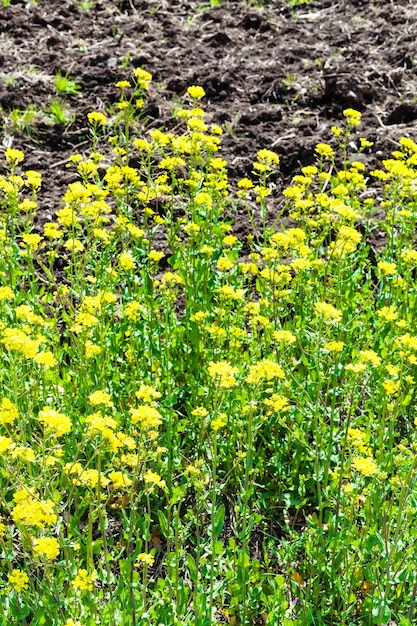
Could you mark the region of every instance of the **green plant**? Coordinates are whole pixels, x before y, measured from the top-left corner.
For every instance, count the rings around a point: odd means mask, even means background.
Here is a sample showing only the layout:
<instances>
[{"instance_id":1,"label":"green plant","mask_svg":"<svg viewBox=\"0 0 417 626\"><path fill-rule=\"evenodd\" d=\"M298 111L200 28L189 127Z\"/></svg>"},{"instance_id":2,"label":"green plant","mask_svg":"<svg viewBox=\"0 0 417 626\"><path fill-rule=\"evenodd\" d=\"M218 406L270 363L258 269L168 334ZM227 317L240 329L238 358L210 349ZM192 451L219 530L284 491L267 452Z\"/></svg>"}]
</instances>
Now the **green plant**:
<instances>
[{"instance_id":1,"label":"green plant","mask_svg":"<svg viewBox=\"0 0 417 626\"><path fill-rule=\"evenodd\" d=\"M94 0L76 0L79 7L83 10L87 11L91 9L94 5Z\"/></svg>"},{"instance_id":2,"label":"green plant","mask_svg":"<svg viewBox=\"0 0 417 626\"><path fill-rule=\"evenodd\" d=\"M58 71L55 77L55 87L58 93L62 93L68 95L79 93L81 87L74 79L70 77L68 71L64 74Z\"/></svg>"},{"instance_id":3,"label":"green plant","mask_svg":"<svg viewBox=\"0 0 417 626\"><path fill-rule=\"evenodd\" d=\"M10 131L12 134L19 133L29 135L37 133L36 123L42 118L42 112L34 105L29 105L23 110L17 108L5 113L5 123L10 127Z\"/></svg>"},{"instance_id":4,"label":"green plant","mask_svg":"<svg viewBox=\"0 0 417 626\"><path fill-rule=\"evenodd\" d=\"M55 124L62 125L67 125L71 123L75 118L73 114L68 111L65 102L57 100L52 100L50 105L49 112L50 117Z\"/></svg>"},{"instance_id":5,"label":"green plant","mask_svg":"<svg viewBox=\"0 0 417 626\"><path fill-rule=\"evenodd\" d=\"M204 88L190 85L169 129L144 127L141 118L152 75L136 68L130 80L117 81L120 96L110 116L95 110L87 115L91 142L87 151L68 158L75 178L63 191L62 203L50 223L37 219L42 175L25 167L25 154L15 147L4 150L0 187L0 623L44 626L113 625L211 626L218 623L299 626L307 624L382 626L390 621L404 625L415 622L417 510L417 357L416 142L405 136L383 168L367 172L356 154L373 146L358 131L362 114L346 108L340 125L332 127L332 144L317 144L311 158L283 192L282 202L273 197L279 156L267 148L258 150L248 175L232 184L220 152L222 129L211 122L201 104ZM232 211L246 210L253 231L241 240L233 232ZM376 228L384 235L371 247ZM372 197L365 193L371 179Z\"/></svg>"}]
</instances>

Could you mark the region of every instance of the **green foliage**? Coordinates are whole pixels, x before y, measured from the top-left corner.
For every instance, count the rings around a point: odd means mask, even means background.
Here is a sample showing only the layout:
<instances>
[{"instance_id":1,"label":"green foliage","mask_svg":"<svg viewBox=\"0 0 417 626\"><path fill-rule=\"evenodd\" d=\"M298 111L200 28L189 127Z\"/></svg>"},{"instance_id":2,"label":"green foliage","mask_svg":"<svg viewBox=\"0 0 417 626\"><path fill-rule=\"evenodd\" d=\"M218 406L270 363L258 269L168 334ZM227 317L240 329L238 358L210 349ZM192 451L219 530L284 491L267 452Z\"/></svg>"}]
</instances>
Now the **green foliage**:
<instances>
[{"instance_id":1,"label":"green foliage","mask_svg":"<svg viewBox=\"0 0 417 626\"><path fill-rule=\"evenodd\" d=\"M4 113L5 123L10 129L11 134L17 134L32 135L37 133L37 129L36 126L42 115L39 109L34 105L29 105L24 109L20 109L16 108Z\"/></svg>"},{"instance_id":2,"label":"green foliage","mask_svg":"<svg viewBox=\"0 0 417 626\"><path fill-rule=\"evenodd\" d=\"M49 112L50 117L53 123L59 125L67 125L71 123L75 119L74 115L68 112L65 102L57 100L52 100L50 105Z\"/></svg>"},{"instance_id":3,"label":"green foliage","mask_svg":"<svg viewBox=\"0 0 417 626\"><path fill-rule=\"evenodd\" d=\"M62 93L68 95L76 94L81 90L81 86L72 78L70 78L69 73L62 74L61 72L57 72L55 79L55 87L58 93Z\"/></svg>"},{"instance_id":4,"label":"green foliage","mask_svg":"<svg viewBox=\"0 0 417 626\"><path fill-rule=\"evenodd\" d=\"M54 626L136 624L166 626L228 624L304 625L414 623L417 587L415 556L417 506L416 371L417 362L416 217L417 144L406 137L381 169L366 173L360 155L373 144L358 134L361 113L347 108L330 144L321 144L279 199L274 183L280 158L269 149L260 149L247 176L232 186L220 155L222 128L211 124L199 103L205 94L200 86L189 87L182 108L176 111L175 131L145 127L142 120L151 74L136 68L131 79L117 82L120 96L109 117L97 110L88 115L91 149L68 159L76 180L63 190L62 205L50 223L36 218L42 183L40 173L25 168L23 151L6 148L0 182L0 623ZM240 239L233 232L232 215L247 211L250 233ZM376 247L375 231L384 232Z\"/></svg>"}]
</instances>

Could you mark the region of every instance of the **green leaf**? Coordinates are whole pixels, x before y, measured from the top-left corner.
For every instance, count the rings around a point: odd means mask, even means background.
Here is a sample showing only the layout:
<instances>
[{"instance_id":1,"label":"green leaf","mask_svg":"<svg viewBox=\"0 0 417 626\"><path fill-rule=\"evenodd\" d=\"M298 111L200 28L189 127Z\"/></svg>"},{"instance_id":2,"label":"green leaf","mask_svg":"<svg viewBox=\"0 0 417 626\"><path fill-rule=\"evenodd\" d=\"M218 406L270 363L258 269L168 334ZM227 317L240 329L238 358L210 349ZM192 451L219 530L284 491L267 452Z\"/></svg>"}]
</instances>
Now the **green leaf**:
<instances>
[{"instance_id":1,"label":"green leaf","mask_svg":"<svg viewBox=\"0 0 417 626\"><path fill-rule=\"evenodd\" d=\"M162 535L166 538L167 538L169 533L168 524L167 518L165 514L162 510L158 510L158 516L159 524Z\"/></svg>"},{"instance_id":2,"label":"green leaf","mask_svg":"<svg viewBox=\"0 0 417 626\"><path fill-rule=\"evenodd\" d=\"M221 505L216 512L214 516L214 520L213 537L216 538L220 535L221 532L224 524L225 512L225 506Z\"/></svg>"},{"instance_id":3,"label":"green leaf","mask_svg":"<svg viewBox=\"0 0 417 626\"><path fill-rule=\"evenodd\" d=\"M29 615L31 612L30 608L26 605L21 603L19 607L15 601L13 601L10 605L11 614L16 620L21 621L26 620L26 619Z\"/></svg>"},{"instance_id":4,"label":"green leaf","mask_svg":"<svg viewBox=\"0 0 417 626\"><path fill-rule=\"evenodd\" d=\"M102 539L98 539L92 542L92 550L93 554L98 555L96 554L101 554L101 553L103 549L103 541Z\"/></svg>"},{"instance_id":5,"label":"green leaf","mask_svg":"<svg viewBox=\"0 0 417 626\"><path fill-rule=\"evenodd\" d=\"M187 554L187 564L189 571L190 578L192 582L196 582L197 580L197 570L196 563L194 558L191 554Z\"/></svg>"}]
</instances>

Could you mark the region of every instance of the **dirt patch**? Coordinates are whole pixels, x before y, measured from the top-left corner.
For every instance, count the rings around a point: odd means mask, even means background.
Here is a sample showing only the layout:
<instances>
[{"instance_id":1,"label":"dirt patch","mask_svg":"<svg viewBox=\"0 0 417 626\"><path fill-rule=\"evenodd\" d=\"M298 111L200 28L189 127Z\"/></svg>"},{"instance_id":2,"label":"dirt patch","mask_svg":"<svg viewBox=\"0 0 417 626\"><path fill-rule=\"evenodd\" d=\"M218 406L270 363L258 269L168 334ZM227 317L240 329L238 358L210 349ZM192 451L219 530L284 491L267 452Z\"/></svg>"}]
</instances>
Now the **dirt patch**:
<instances>
[{"instance_id":1,"label":"dirt patch","mask_svg":"<svg viewBox=\"0 0 417 626\"><path fill-rule=\"evenodd\" d=\"M37 6L25 1L14 0L0 13L0 119L3 144L22 148L27 156L26 165L40 171L45 179L39 204L48 219L59 206L64 187L74 176L64 167L69 154L88 148L86 114L92 110L105 110L119 97L114 82L129 77L133 67L143 67L153 73L154 81L146 114L149 127L158 127L170 122L172 109L190 84L202 84L207 94L205 106L214 121L224 127L222 156L228 160L232 180L250 173L256 151L264 146L281 154L281 183L286 183L299 167L312 161L315 144L331 140L331 126L339 122L344 108L353 106L364 114L359 134L375 142L372 154L365 157L370 166L391 153L401 135L415 136L417 121L417 9L413 0L394 0L371 3L359 0L317 0L290 9L288 0L274 0L259 8L241 0L228 0L215 8L190 0L97 0L88 11L75 1L38 0ZM55 73L70 74L79 84L80 92L67 95L56 93ZM52 101L59 99L71 123L58 124L50 111ZM29 107L34 111L32 123L25 125L18 113Z\"/></svg>"}]
</instances>

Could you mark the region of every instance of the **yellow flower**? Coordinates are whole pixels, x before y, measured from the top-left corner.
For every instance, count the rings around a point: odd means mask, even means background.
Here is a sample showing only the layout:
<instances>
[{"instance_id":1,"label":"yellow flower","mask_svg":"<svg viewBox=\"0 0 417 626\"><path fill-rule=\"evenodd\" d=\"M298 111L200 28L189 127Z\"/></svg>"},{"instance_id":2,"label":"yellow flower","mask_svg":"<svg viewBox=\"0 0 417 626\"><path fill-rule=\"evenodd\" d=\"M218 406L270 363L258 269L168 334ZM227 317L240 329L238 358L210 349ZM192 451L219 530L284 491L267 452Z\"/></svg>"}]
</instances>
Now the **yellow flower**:
<instances>
[{"instance_id":1,"label":"yellow flower","mask_svg":"<svg viewBox=\"0 0 417 626\"><path fill-rule=\"evenodd\" d=\"M118 489L124 487L129 487L132 483L131 479L127 475L120 471L113 471L109 473L108 477L110 480L114 489Z\"/></svg>"},{"instance_id":2,"label":"yellow flower","mask_svg":"<svg viewBox=\"0 0 417 626\"><path fill-rule=\"evenodd\" d=\"M152 470L148 470L144 475L143 478L146 485L151 487L157 486L163 488L166 486L166 481L161 478L161 476L156 473L151 471Z\"/></svg>"},{"instance_id":3,"label":"yellow flower","mask_svg":"<svg viewBox=\"0 0 417 626\"><path fill-rule=\"evenodd\" d=\"M400 381L396 381L391 379L387 379L382 382L382 385L387 395L396 395L398 392L400 388Z\"/></svg>"},{"instance_id":4,"label":"yellow flower","mask_svg":"<svg viewBox=\"0 0 417 626\"><path fill-rule=\"evenodd\" d=\"M395 275L397 271L397 267L395 263L385 262L386 261L382 261L378 262L377 267L380 269L384 276L390 276Z\"/></svg>"},{"instance_id":5,"label":"yellow flower","mask_svg":"<svg viewBox=\"0 0 417 626\"><path fill-rule=\"evenodd\" d=\"M16 523L21 523L25 526L33 526L42 529L49 525L56 523L58 517L54 511L54 502L50 500L41 500L37 494L27 489L20 489L14 493L13 499L15 503L12 514L12 518Z\"/></svg>"},{"instance_id":6,"label":"yellow flower","mask_svg":"<svg viewBox=\"0 0 417 626\"><path fill-rule=\"evenodd\" d=\"M91 574L88 574L88 570L80 568L77 573L76 577L71 581L71 585L72 585L74 589L82 591L92 591L94 587L94 582L98 576L94 570Z\"/></svg>"},{"instance_id":7,"label":"yellow flower","mask_svg":"<svg viewBox=\"0 0 417 626\"><path fill-rule=\"evenodd\" d=\"M205 122L201 119L197 117L192 117L187 120L187 127L194 131L204 132L207 131L207 126Z\"/></svg>"},{"instance_id":8,"label":"yellow flower","mask_svg":"<svg viewBox=\"0 0 417 626\"><path fill-rule=\"evenodd\" d=\"M89 395L89 401L92 406L96 406L102 404L110 408L114 406L114 404L111 400L110 394L106 392L101 390L97 390Z\"/></svg>"},{"instance_id":9,"label":"yellow flower","mask_svg":"<svg viewBox=\"0 0 417 626\"><path fill-rule=\"evenodd\" d=\"M275 378L282 380L285 376L285 375L281 367L275 362L271 360L267 359L263 359L263 360L250 366L249 375L245 378L248 383L258 384L263 381L269 381Z\"/></svg>"},{"instance_id":10,"label":"yellow flower","mask_svg":"<svg viewBox=\"0 0 417 626\"><path fill-rule=\"evenodd\" d=\"M0 405L0 424L12 424L19 416L17 406L7 398L2 398Z\"/></svg>"},{"instance_id":11,"label":"yellow flower","mask_svg":"<svg viewBox=\"0 0 417 626\"><path fill-rule=\"evenodd\" d=\"M34 189L36 189L40 187L42 182L42 177L41 173L38 172L33 170L27 170L25 173L26 177L26 181L25 186L30 187Z\"/></svg>"},{"instance_id":12,"label":"yellow flower","mask_svg":"<svg viewBox=\"0 0 417 626\"><path fill-rule=\"evenodd\" d=\"M81 252L84 250L84 246L82 242L78 239L74 238L74 239L67 240L64 244L64 247L70 251L71 252Z\"/></svg>"},{"instance_id":13,"label":"yellow flower","mask_svg":"<svg viewBox=\"0 0 417 626\"><path fill-rule=\"evenodd\" d=\"M284 396L277 394L273 394L271 397L264 400L264 404L270 407L273 411L278 413L281 412L285 412L289 411L291 407L290 407L288 398Z\"/></svg>"},{"instance_id":14,"label":"yellow flower","mask_svg":"<svg viewBox=\"0 0 417 626\"><path fill-rule=\"evenodd\" d=\"M35 201L27 199L24 199L23 201L19 203L19 210L25 213L28 213L36 211L37 207L37 203Z\"/></svg>"},{"instance_id":15,"label":"yellow flower","mask_svg":"<svg viewBox=\"0 0 417 626\"><path fill-rule=\"evenodd\" d=\"M5 287L0 287L0 300L13 299L15 298L15 294L14 293L10 287L4 286Z\"/></svg>"},{"instance_id":16,"label":"yellow flower","mask_svg":"<svg viewBox=\"0 0 417 626\"><path fill-rule=\"evenodd\" d=\"M46 429L46 433L51 433L55 436L58 437L71 431L72 426L71 419L67 416L53 409L48 407L44 407L39 413L39 421L45 425Z\"/></svg>"},{"instance_id":17,"label":"yellow flower","mask_svg":"<svg viewBox=\"0 0 417 626\"><path fill-rule=\"evenodd\" d=\"M143 405L136 408L131 408L129 411L132 417L132 423L135 424L140 423L142 428L155 428L162 424L162 417L158 410L154 407L149 405Z\"/></svg>"},{"instance_id":18,"label":"yellow flower","mask_svg":"<svg viewBox=\"0 0 417 626\"><path fill-rule=\"evenodd\" d=\"M198 86L192 85L187 88L187 92L190 97L194 100L199 100L203 98L206 94L204 89L200 86Z\"/></svg>"},{"instance_id":19,"label":"yellow flower","mask_svg":"<svg viewBox=\"0 0 417 626\"><path fill-rule=\"evenodd\" d=\"M253 188L254 184L251 180L245 177L245 178L240 179L237 184L239 188L246 190Z\"/></svg>"},{"instance_id":20,"label":"yellow flower","mask_svg":"<svg viewBox=\"0 0 417 626\"><path fill-rule=\"evenodd\" d=\"M62 232L59 227L59 225L53 222L48 222L44 224L44 235L50 239L56 239L62 236Z\"/></svg>"},{"instance_id":21,"label":"yellow flower","mask_svg":"<svg viewBox=\"0 0 417 626\"><path fill-rule=\"evenodd\" d=\"M209 364L208 372L210 377L215 378L221 388L229 388L235 386L237 383L235 376L238 372L238 368L225 361L214 362L212 360Z\"/></svg>"},{"instance_id":22,"label":"yellow flower","mask_svg":"<svg viewBox=\"0 0 417 626\"><path fill-rule=\"evenodd\" d=\"M226 300L233 300L240 301L244 300L244 289L235 289L229 285L223 285L219 290L220 297Z\"/></svg>"},{"instance_id":23,"label":"yellow flower","mask_svg":"<svg viewBox=\"0 0 417 626\"><path fill-rule=\"evenodd\" d=\"M233 268L235 263L228 258L226 257L220 257L217 262L217 269L220 271L227 271Z\"/></svg>"},{"instance_id":24,"label":"yellow flower","mask_svg":"<svg viewBox=\"0 0 417 626\"><path fill-rule=\"evenodd\" d=\"M135 68L134 72L133 70L133 75L135 79L136 83L137 86L142 89L147 90L152 79L152 74L145 70L141 68Z\"/></svg>"},{"instance_id":25,"label":"yellow flower","mask_svg":"<svg viewBox=\"0 0 417 626\"><path fill-rule=\"evenodd\" d=\"M144 306L135 300L134 300L128 303L127 303L123 311L123 316L135 322L145 310Z\"/></svg>"},{"instance_id":26,"label":"yellow flower","mask_svg":"<svg viewBox=\"0 0 417 626\"><path fill-rule=\"evenodd\" d=\"M41 241L42 241L42 237L40 235L32 233L26 233L22 234L22 241L30 248L36 248Z\"/></svg>"},{"instance_id":27,"label":"yellow flower","mask_svg":"<svg viewBox=\"0 0 417 626\"><path fill-rule=\"evenodd\" d=\"M395 344L404 349L415 350L417 350L417 337L412 336L409 332L405 334L395 338Z\"/></svg>"},{"instance_id":28,"label":"yellow flower","mask_svg":"<svg viewBox=\"0 0 417 626\"><path fill-rule=\"evenodd\" d=\"M157 391L155 387L148 385L142 384L139 389L139 390L135 392L135 396L140 400L142 400L146 403L150 403L155 400L159 399L161 397L161 393Z\"/></svg>"},{"instance_id":29,"label":"yellow flower","mask_svg":"<svg viewBox=\"0 0 417 626\"><path fill-rule=\"evenodd\" d=\"M130 88L131 86L130 82L126 80L122 80L115 83L115 87L119 88L122 90L127 89L125 88Z\"/></svg>"},{"instance_id":30,"label":"yellow flower","mask_svg":"<svg viewBox=\"0 0 417 626\"><path fill-rule=\"evenodd\" d=\"M398 317L397 307L394 305L389 305L391 306L386 306L381 308L381 309L376 312L378 316L382 319L387 322L395 321Z\"/></svg>"},{"instance_id":31,"label":"yellow flower","mask_svg":"<svg viewBox=\"0 0 417 626\"><path fill-rule=\"evenodd\" d=\"M35 454L32 448L28 447L20 446L14 446L14 443L9 451L9 453L12 459L18 459L24 462L30 463L35 462L36 458Z\"/></svg>"},{"instance_id":32,"label":"yellow flower","mask_svg":"<svg viewBox=\"0 0 417 626\"><path fill-rule=\"evenodd\" d=\"M259 162L265 164L269 166L274 165L278 165L280 161L279 156L274 152L268 149L262 149L257 152L257 157Z\"/></svg>"},{"instance_id":33,"label":"yellow flower","mask_svg":"<svg viewBox=\"0 0 417 626\"><path fill-rule=\"evenodd\" d=\"M107 120L106 116L103 113L99 112L90 112L87 116L89 123L94 126L94 125L101 126L106 124Z\"/></svg>"},{"instance_id":34,"label":"yellow flower","mask_svg":"<svg viewBox=\"0 0 417 626\"><path fill-rule=\"evenodd\" d=\"M8 578L9 582L15 591L20 592L28 588L29 578L26 572L22 571L18 569L14 569L9 573Z\"/></svg>"},{"instance_id":35,"label":"yellow flower","mask_svg":"<svg viewBox=\"0 0 417 626\"><path fill-rule=\"evenodd\" d=\"M136 565L139 566L142 564L147 564L145 565L151 566L154 564L155 558L152 554L148 553L140 553L137 558Z\"/></svg>"},{"instance_id":36,"label":"yellow flower","mask_svg":"<svg viewBox=\"0 0 417 626\"><path fill-rule=\"evenodd\" d=\"M35 340L30 338L27 333L20 329L12 328L6 328L3 332L3 337L1 341L6 347L7 350L15 350L23 354L27 358L34 358L39 346L45 339L44 337L40 336Z\"/></svg>"},{"instance_id":37,"label":"yellow flower","mask_svg":"<svg viewBox=\"0 0 417 626\"><path fill-rule=\"evenodd\" d=\"M372 147L374 144L374 142L372 142L365 138L361 137L359 139L361 150Z\"/></svg>"},{"instance_id":38,"label":"yellow flower","mask_svg":"<svg viewBox=\"0 0 417 626\"><path fill-rule=\"evenodd\" d=\"M277 330L273 332L273 338L279 343L288 344L288 345L293 343L296 341L296 337L291 331L285 330Z\"/></svg>"},{"instance_id":39,"label":"yellow flower","mask_svg":"<svg viewBox=\"0 0 417 626\"><path fill-rule=\"evenodd\" d=\"M195 204L199 206L205 206L209 208L211 208L213 204L213 202L212 198L209 193L202 191L204 192L200 192L195 195L194 200Z\"/></svg>"},{"instance_id":40,"label":"yellow flower","mask_svg":"<svg viewBox=\"0 0 417 626\"><path fill-rule=\"evenodd\" d=\"M360 373L364 372L367 368L366 363L360 362L356 362L358 363L350 364L346 365L345 369L348 371L351 371L355 373Z\"/></svg>"},{"instance_id":41,"label":"yellow flower","mask_svg":"<svg viewBox=\"0 0 417 626\"><path fill-rule=\"evenodd\" d=\"M231 247L235 245L238 241L238 239L236 236L232 235L226 235L223 239L223 244L226 246Z\"/></svg>"},{"instance_id":42,"label":"yellow flower","mask_svg":"<svg viewBox=\"0 0 417 626\"><path fill-rule=\"evenodd\" d=\"M87 339L85 342L85 355L86 359L90 359L95 357L96 356L101 353L102 349L101 347L95 344L90 340Z\"/></svg>"},{"instance_id":43,"label":"yellow flower","mask_svg":"<svg viewBox=\"0 0 417 626\"><path fill-rule=\"evenodd\" d=\"M45 352L41 352L37 354L34 358L35 362L41 365L46 369L48 369L56 365L57 362L52 352L51 351L47 351Z\"/></svg>"},{"instance_id":44,"label":"yellow flower","mask_svg":"<svg viewBox=\"0 0 417 626\"><path fill-rule=\"evenodd\" d=\"M379 366L381 362L381 358L372 350L362 350L364 351L360 351L359 355L360 361L364 362L365 363L369 363L373 366L375 367Z\"/></svg>"},{"instance_id":45,"label":"yellow flower","mask_svg":"<svg viewBox=\"0 0 417 626\"><path fill-rule=\"evenodd\" d=\"M341 341L330 341L332 342L328 342L324 345L324 349L329 351L330 352L342 352L343 348L345 344Z\"/></svg>"},{"instance_id":46,"label":"yellow flower","mask_svg":"<svg viewBox=\"0 0 417 626\"><path fill-rule=\"evenodd\" d=\"M163 252L152 249L149 253L148 256L149 260L152 261L158 262L165 256Z\"/></svg>"},{"instance_id":47,"label":"yellow flower","mask_svg":"<svg viewBox=\"0 0 417 626\"><path fill-rule=\"evenodd\" d=\"M13 450L15 446L14 442L8 437L0 435L0 454Z\"/></svg>"},{"instance_id":48,"label":"yellow flower","mask_svg":"<svg viewBox=\"0 0 417 626\"><path fill-rule=\"evenodd\" d=\"M124 252L119 255L118 262L121 267L126 271L130 270L134 270L136 266L135 261L132 254L129 252Z\"/></svg>"},{"instance_id":49,"label":"yellow flower","mask_svg":"<svg viewBox=\"0 0 417 626\"><path fill-rule=\"evenodd\" d=\"M191 413L192 415L196 417L203 418L207 416L209 414L206 408L202 407L196 407Z\"/></svg>"},{"instance_id":50,"label":"yellow flower","mask_svg":"<svg viewBox=\"0 0 417 626\"><path fill-rule=\"evenodd\" d=\"M44 537L46 538L34 539L34 545L33 549L35 553L42 557L43 556L49 559L53 559L58 556L60 551L59 544L56 538L50 537Z\"/></svg>"},{"instance_id":51,"label":"yellow flower","mask_svg":"<svg viewBox=\"0 0 417 626\"><path fill-rule=\"evenodd\" d=\"M211 423L211 427L214 432L216 432L222 428L227 424L227 415L224 413L220 413L217 417L213 419Z\"/></svg>"},{"instance_id":52,"label":"yellow flower","mask_svg":"<svg viewBox=\"0 0 417 626\"><path fill-rule=\"evenodd\" d=\"M351 108L350 108L343 110L343 114L347 120L350 125L355 126L359 125L360 123L361 118L362 114L358 111Z\"/></svg>"},{"instance_id":53,"label":"yellow flower","mask_svg":"<svg viewBox=\"0 0 417 626\"><path fill-rule=\"evenodd\" d=\"M25 155L23 154L25 153L20 150L11 148L7 148L5 151L5 155L6 161L10 164L15 165L23 161Z\"/></svg>"},{"instance_id":54,"label":"yellow flower","mask_svg":"<svg viewBox=\"0 0 417 626\"><path fill-rule=\"evenodd\" d=\"M337 323L341 321L342 317L342 312L337 309L330 304L325 302L317 302L314 306L317 315L321 315L324 320L330 323Z\"/></svg>"},{"instance_id":55,"label":"yellow flower","mask_svg":"<svg viewBox=\"0 0 417 626\"><path fill-rule=\"evenodd\" d=\"M335 154L334 150L327 144L323 143L320 143L316 145L315 152L320 156L326 158L332 158L336 155Z\"/></svg>"},{"instance_id":56,"label":"yellow flower","mask_svg":"<svg viewBox=\"0 0 417 626\"><path fill-rule=\"evenodd\" d=\"M372 457L356 457L352 459L352 465L353 469L367 477L374 475L378 471L378 467L376 463Z\"/></svg>"}]
</instances>

